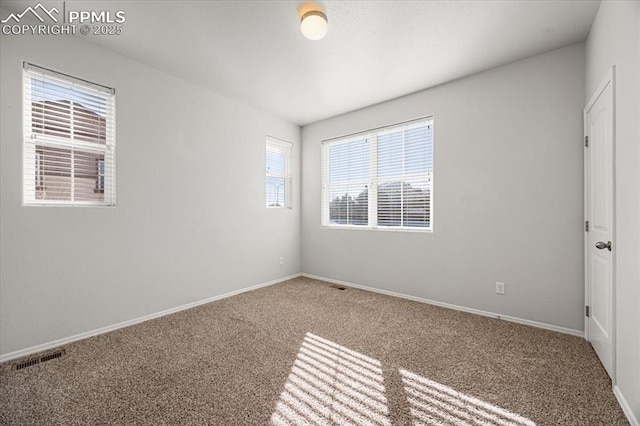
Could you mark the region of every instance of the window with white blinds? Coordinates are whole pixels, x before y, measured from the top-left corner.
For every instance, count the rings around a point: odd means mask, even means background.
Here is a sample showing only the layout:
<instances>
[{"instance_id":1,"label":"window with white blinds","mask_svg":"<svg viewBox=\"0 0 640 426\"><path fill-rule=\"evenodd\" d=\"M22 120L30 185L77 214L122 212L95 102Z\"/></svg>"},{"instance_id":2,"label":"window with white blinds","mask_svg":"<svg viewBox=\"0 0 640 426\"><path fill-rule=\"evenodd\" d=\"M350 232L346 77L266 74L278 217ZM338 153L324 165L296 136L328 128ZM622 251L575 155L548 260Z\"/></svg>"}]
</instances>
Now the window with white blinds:
<instances>
[{"instance_id":1,"label":"window with white blinds","mask_svg":"<svg viewBox=\"0 0 640 426\"><path fill-rule=\"evenodd\" d=\"M23 76L24 137L23 144L23 182L24 203L28 205L89 205L114 206L116 201L115 180L115 90L36 66L25 62Z\"/></svg>"},{"instance_id":2,"label":"window with white blinds","mask_svg":"<svg viewBox=\"0 0 640 426\"><path fill-rule=\"evenodd\" d=\"M291 159L292 145L291 143L268 137L266 141L266 176L265 180L266 186L266 207L271 208L281 208L290 207L291 165Z\"/></svg>"},{"instance_id":3,"label":"window with white blinds","mask_svg":"<svg viewBox=\"0 0 640 426\"><path fill-rule=\"evenodd\" d=\"M429 117L323 142L322 149L322 225L332 227L347 227L377 229L432 230L433 180L433 118Z\"/></svg>"}]
</instances>

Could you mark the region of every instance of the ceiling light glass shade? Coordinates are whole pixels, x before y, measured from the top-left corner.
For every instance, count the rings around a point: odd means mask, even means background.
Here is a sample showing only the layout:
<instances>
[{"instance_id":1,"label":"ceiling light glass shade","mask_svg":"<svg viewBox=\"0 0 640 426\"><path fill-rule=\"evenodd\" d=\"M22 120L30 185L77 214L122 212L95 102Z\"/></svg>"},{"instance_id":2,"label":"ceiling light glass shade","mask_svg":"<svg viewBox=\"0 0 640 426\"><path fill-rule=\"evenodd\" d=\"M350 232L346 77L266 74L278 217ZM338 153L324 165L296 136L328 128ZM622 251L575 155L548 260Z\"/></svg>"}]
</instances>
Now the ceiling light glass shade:
<instances>
[{"instance_id":1,"label":"ceiling light glass shade","mask_svg":"<svg viewBox=\"0 0 640 426\"><path fill-rule=\"evenodd\" d=\"M301 31L305 37L311 40L320 40L327 34L328 28L328 21L326 15L320 11L309 11L302 16L301 23Z\"/></svg>"}]
</instances>

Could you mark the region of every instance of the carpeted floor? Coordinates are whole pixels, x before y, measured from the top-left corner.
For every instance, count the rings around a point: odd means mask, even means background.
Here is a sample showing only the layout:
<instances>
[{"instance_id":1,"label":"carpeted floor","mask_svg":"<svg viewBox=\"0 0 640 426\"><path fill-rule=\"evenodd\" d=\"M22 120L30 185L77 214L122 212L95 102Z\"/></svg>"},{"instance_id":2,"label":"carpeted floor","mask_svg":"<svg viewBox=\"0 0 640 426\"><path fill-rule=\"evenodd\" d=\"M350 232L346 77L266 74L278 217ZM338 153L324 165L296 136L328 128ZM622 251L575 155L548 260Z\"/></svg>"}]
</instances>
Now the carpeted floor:
<instances>
[{"instance_id":1,"label":"carpeted floor","mask_svg":"<svg viewBox=\"0 0 640 426\"><path fill-rule=\"evenodd\" d=\"M410 424L553 425L619 425L628 424L612 393L608 377L588 343L580 338L350 288L342 291L320 281L299 278L71 344L63 357L13 372L8 363L0 366L0 423L7 425L134 425L337 424L406 425Z\"/></svg>"}]
</instances>

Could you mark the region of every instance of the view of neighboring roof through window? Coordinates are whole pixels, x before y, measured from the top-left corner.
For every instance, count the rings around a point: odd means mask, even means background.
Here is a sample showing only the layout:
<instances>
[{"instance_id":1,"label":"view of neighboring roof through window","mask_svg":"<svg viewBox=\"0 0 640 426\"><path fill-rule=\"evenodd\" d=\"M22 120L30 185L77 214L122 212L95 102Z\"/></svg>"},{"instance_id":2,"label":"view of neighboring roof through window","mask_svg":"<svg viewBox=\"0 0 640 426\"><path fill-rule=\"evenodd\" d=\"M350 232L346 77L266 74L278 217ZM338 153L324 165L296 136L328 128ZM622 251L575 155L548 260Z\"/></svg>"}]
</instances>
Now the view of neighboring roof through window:
<instances>
[{"instance_id":1,"label":"view of neighboring roof through window","mask_svg":"<svg viewBox=\"0 0 640 426\"><path fill-rule=\"evenodd\" d=\"M24 107L24 137L23 146L24 204L29 205L99 205L110 206L115 205L115 99L114 90L49 70L25 63L23 87Z\"/></svg>"}]
</instances>

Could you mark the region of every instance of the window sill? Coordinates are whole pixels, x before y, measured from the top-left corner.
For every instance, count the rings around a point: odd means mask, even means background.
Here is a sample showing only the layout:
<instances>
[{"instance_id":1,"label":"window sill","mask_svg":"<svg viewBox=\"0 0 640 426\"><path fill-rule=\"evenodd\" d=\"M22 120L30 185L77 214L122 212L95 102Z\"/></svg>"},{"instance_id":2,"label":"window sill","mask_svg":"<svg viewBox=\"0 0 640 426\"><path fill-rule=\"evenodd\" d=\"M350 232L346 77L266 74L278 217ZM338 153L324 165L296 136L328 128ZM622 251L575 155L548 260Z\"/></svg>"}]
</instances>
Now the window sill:
<instances>
[{"instance_id":1,"label":"window sill","mask_svg":"<svg viewBox=\"0 0 640 426\"><path fill-rule=\"evenodd\" d=\"M27 202L23 202L23 207L56 207L87 208L114 208L117 206L115 204L101 203L82 203L80 202L72 203L54 202L38 201L31 201Z\"/></svg>"},{"instance_id":2,"label":"window sill","mask_svg":"<svg viewBox=\"0 0 640 426\"><path fill-rule=\"evenodd\" d=\"M328 225L321 225L321 229L334 230L345 230L368 231L397 232L406 233L432 233L434 229L430 228L408 228L386 227L378 227L374 228L368 227L358 226L338 225L340 226Z\"/></svg>"}]
</instances>

